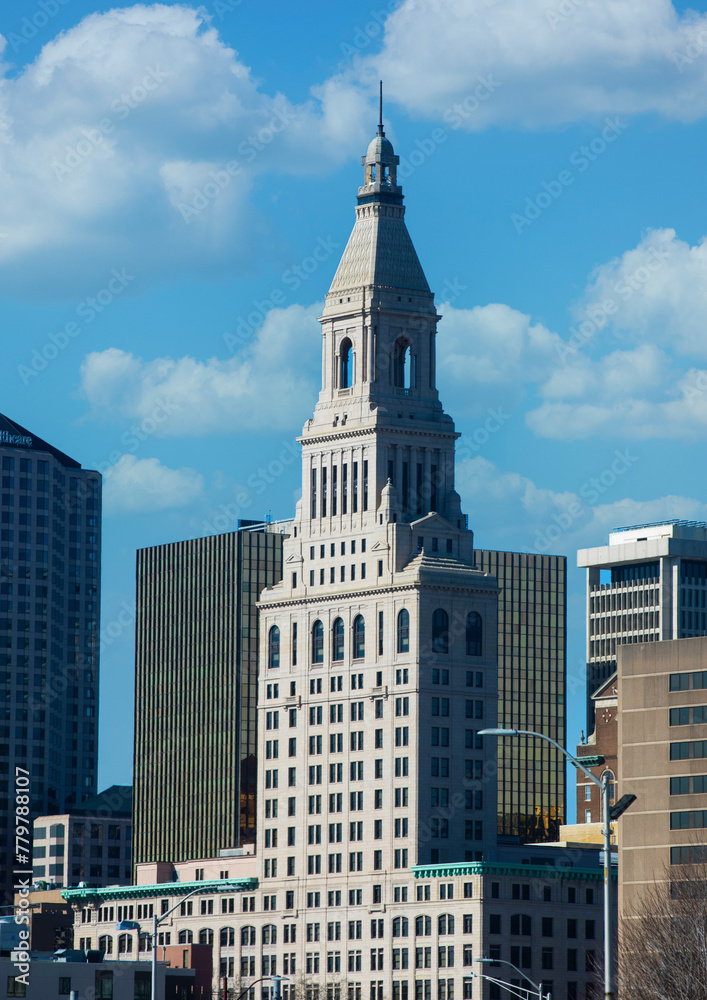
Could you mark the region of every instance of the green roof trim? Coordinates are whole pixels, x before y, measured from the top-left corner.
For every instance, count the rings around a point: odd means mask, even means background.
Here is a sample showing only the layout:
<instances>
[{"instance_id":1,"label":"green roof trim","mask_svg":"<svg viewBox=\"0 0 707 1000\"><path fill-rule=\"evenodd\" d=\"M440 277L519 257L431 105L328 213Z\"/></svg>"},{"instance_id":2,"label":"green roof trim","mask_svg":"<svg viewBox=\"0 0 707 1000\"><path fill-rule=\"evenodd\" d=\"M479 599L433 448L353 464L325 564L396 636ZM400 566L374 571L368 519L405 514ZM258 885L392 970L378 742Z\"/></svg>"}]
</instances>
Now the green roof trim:
<instances>
[{"instance_id":1,"label":"green roof trim","mask_svg":"<svg viewBox=\"0 0 707 1000\"><path fill-rule=\"evenodd\" d=\"M118 886L105 888L85 887L63 890L61 896L71 903L93 903L97 905L102 901L152 898L162 896L185 896L198 889L205 894L220 892L246 892L255 890L259 884L257 878L235 879L180 882L173 882L143 885Z\"/></svg>"},{"instance_id":2,"label":"green roof trim","mask_svg":"<svg viewBox=\"0 0 707 1000\"><path fill-rule=\"evenodd\" d=\"M499 862L462 862L458 863L411 866L415 879L423 879L440 877L498 875L546 878L559 878L589 881L603 881L603 868L586 868L560 867L553 865L544 866L521 864L511 864ZM616 881L616 873L612 871L612 879Z\"/></svg>"},{"instance_id":3,"label":"green roof trim","mask_svg":"<svg viewBox=\"0 0 707 1000\"><path fill-rule=\"evenodd\" d=\"M605 757L599 753L598 755L578 756L577 759L582 765L589 768L599 766L605 763Z\"/></svg>"}]
</instances>

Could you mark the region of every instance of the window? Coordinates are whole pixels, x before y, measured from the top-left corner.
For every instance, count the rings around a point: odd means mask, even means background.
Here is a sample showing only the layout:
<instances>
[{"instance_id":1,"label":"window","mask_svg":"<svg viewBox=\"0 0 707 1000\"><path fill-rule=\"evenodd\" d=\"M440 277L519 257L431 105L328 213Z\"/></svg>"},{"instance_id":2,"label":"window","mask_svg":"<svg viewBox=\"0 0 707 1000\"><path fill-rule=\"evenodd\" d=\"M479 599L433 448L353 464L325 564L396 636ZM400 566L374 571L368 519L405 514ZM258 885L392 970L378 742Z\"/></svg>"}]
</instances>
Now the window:
<instances>
[{"instance_id":1,"label":"window","mask_svg":"<svg viewBox=\"0 0 707 1000\"><path fill-rule=\"evenodd\" d=\"M275 625L270 628L268 639L268 668L278 668L280 665L280 628Z\"/></svg>"},{"instance_id":2,"label":"window","mask_svg":"<svg viewBox=\"0 0 707 1000\"><path fill-rule=\"evenodd\" d=\"M467 615L466 624L466 654L470 656L482 656L482 623L481 616L476 612L472 612Z\"/></svg>"},{"instance_id":3,"label":"window","mask_svg":"<svg viewBox=\"0 0 707 1000\"><path fill-rule=\"evenodd\" d=\"M399 388L409 389L415 386L415 360L412 354L410 345L405 339L401 338L396 341L394 348L393 368L394 380L394 385Z\"/></svg>"},{"instance_id":4,"label":"window","mask_svg":"<svg viewBox=\"0 0 707 1000\"><path fill-rule=\"evenodd\" d=\"M363 616L359 615L354 619L353 628L353 655L354 659L362 659L365 654L365 624Z\"/></svg>"},{"instance_id":5,"label":"window","mask_svg":"<svg viewBox=\"0 0 707 1000\"><path fill-rule=\"evenodd\" d=\"M7 996L13 998L26 996L26 987L25 983L15 976L9 976L7 982Z\"/></svg>"},{"instance_id":6,"label":"window","mask_svg":"<svg viewBox=\"0 0 707 1000\"><path fill-rule=\"evenodd\" d=\"M397 623L397 653L407 653L409 650L409 614L406 609L402 609L398 614Z\"/></svg>"},{"instance_id":7,"label":"window","mask_svg":"<svg viewBox=\"0 0 707 1000\"><path fill-rule=\"evenodd\" d=\"M97 1000L112 1000L113 996L113 972L96 972L95 977L95 991L94 995ZM17 995L25 995L24 994L15 994Z\"/></svg>"},{"instance_id":8,"label":"window","mask_svg":"<svg viewBox=\"0 0 707 1000\"><path fill-rule=\"evenodd\" d=\"M344 659L344 642L345 632L343 620L339 617L334 622L332 629L332 660L339 661Z\"/></svg>"},{"instance_id":9,"label":"window","mask_svg":"<svg viewBox=\"0 0 707 1000\"><path fill-rule=\"evenodd\" d=\"M443 609L438 609L433 613L432 620L432 637L433 651L440 653L448 653L449 649L449 621L447 612Z\"/></svg>"},{"instance_id":10,"label":"window","mask_svg":"<svg viewBox=\"0 0 707 1000\"><path fill-rule=\"evenodd\" d=\"M339 388L345 389L352 387L353 371L353 365L352 342L347 336L341 342L339 352Z\"/></svg>"},{"instance_id":11,"label":"window","mask_svg":"<svg viewBox=\"0 0 707 1000\"><path fill-rule=\"evenodd\" d=\"M311 659L312 663L322 663L324 650L323 635L323 626L321 621L317 620L312 627L312 640Z\"/></svg>"}]
</instances>

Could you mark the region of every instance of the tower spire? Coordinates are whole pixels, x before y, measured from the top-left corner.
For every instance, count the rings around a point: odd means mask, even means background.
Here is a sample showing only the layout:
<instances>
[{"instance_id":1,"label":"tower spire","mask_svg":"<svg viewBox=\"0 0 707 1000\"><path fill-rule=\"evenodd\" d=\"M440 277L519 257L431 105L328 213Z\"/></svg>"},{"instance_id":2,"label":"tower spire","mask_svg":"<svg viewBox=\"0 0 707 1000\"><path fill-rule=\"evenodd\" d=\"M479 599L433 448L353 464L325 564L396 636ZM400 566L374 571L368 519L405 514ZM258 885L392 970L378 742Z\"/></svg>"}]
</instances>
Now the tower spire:
<instances>
[{"instance_id":1,"label":"tower spire","mask_svg":"<svg viewBox=\"0 0 707 1000\"><path fill-rule=\"evenodd\" d=\"M383 124L383 90L382 79L379 83L379 120L378 135L384 135Z\"/></svg>"}]
</instances>

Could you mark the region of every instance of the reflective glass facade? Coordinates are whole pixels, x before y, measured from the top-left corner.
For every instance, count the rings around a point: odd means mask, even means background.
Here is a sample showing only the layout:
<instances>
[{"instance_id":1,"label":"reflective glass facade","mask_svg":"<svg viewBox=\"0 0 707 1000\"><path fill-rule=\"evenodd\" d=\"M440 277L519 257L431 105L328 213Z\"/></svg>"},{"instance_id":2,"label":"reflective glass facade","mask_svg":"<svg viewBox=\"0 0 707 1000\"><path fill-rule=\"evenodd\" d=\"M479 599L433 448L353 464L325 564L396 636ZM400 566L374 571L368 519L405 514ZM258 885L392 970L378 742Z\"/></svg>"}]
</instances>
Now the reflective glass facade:
<instances>
[{"instance_id":1,"label":"reflective glass facade","mask_svg":"<svg viewBox=\"0 0 707 1000\"><path fill-rule=\"evenodd\" d=\"M282 578L282 535L271 526L260 527L139 550L137 557L137 581L134 836L134 862L216 857L219 850L254 840L256 783L257 601L261 590Z\"/></svg>"},{"instance_id":2,"label":"reflective glass facade","mask_svg":"<svg viewBox=\"0 0 707 1000\"><path fill-rule=\"evenodd\" d=\"M499 585L498 662L498 726L539 731L565 746L566 728L565 703L566 667L566 557L485 550L476 550L476 567L496 576ZM558 839L559 825L565 822L565 767L560 755L544 740L520 737L498 740L498 835L519 836L522 843Z\"/></svg>"}]
</instances>

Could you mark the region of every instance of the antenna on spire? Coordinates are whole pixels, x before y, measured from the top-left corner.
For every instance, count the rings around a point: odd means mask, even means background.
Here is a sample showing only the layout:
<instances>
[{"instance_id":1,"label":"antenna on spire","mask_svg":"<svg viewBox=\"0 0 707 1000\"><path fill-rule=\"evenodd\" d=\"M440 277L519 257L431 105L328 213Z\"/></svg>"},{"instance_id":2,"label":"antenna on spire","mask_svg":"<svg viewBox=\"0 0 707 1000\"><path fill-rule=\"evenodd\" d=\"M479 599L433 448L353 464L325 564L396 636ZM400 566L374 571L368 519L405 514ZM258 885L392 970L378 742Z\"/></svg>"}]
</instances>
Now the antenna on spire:
<instances>
[{"instance_id":1,"label":"antenna on spire","mask_svg":"<svg viewBox=\"0 0 707 1000\"><path fill-rule=\"evenodd\" d=\"M380 135L384 135L383 126L383 90L382 79L379 83L379 127L378 131Z\"/></svg>"}]
</instances>

